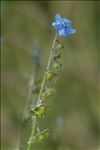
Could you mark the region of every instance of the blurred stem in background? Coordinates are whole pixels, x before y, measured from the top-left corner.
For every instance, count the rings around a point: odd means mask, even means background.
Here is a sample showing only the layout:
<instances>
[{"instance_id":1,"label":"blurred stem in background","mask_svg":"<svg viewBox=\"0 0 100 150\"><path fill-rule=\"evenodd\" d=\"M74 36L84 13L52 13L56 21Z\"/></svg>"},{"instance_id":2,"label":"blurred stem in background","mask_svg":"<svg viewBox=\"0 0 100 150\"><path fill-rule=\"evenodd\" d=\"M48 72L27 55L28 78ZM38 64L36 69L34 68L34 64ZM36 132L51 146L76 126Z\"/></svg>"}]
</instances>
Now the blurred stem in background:
<instances>
[{"instance_id":1,"label":"blurred stem in background","mask_svg":"<svg viewBox=\"0 0 100 150\"><path fill-rule=\"evenodd\" d=\"M35 41L33 44L33 49L32 47L33 51L33 55L32 59L33 57L34 72L30 77L29 79L29 83L28 87L29 91L28 98L25 105L24 112L23 110L22 115L18 122L18 134L17 147L16 145L17 149L19 149L21 145L21 140L20 142L21 138L21 132L23 124L26 120L27 122L29 118L29 111L31 107L35 104L36 99L35 95L33 91L36 87L37 81L39 82L38 79L39 81L38 77L39 71L41 67L41 56L42 58L40 51L38 49L38 43Z\"/></svg>"}]
</instances>

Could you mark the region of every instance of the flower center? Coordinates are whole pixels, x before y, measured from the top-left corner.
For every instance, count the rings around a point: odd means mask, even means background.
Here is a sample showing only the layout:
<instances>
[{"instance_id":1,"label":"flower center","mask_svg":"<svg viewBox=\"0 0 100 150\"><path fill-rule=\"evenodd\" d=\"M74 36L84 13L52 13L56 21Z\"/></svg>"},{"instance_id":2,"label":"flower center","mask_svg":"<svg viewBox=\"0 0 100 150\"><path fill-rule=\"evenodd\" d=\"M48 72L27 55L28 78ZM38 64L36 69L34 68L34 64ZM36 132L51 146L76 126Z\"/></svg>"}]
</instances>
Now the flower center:
<instances>
[{"instance_id":1,"label":"flower center","mask_svg":"<svg viewBox=\"0 0 100 150\"><path fill-rule=\"evenodd\" d=\"M67 26L65 22L62 23L62 24L64 28L67 28Z\"/></svg>"}]
</instances>

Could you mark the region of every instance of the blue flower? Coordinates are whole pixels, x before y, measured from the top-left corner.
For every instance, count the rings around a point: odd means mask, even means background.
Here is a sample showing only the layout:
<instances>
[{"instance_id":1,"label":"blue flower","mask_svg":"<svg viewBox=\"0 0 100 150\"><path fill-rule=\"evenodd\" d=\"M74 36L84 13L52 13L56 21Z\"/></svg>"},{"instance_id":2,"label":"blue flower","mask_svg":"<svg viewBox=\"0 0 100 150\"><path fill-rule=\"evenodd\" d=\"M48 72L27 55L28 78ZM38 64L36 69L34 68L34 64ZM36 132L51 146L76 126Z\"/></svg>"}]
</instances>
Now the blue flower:
<instances>
[{"instance_id":1,"label":"blue flower","mask_svg":"<svg viewBox=\"0 0 100 150\"><path fill-rule=\"evenodd\" d=\"M55 17L56 22L54 22L53 21L52 26L57 30L58 36L62 36L66 38L70 35L75 33L76 31L76 30L72 28L72 22L69 20L65 18L63 18L59 15L61 14L56 14Z\"/></svg>"}]
</instances>

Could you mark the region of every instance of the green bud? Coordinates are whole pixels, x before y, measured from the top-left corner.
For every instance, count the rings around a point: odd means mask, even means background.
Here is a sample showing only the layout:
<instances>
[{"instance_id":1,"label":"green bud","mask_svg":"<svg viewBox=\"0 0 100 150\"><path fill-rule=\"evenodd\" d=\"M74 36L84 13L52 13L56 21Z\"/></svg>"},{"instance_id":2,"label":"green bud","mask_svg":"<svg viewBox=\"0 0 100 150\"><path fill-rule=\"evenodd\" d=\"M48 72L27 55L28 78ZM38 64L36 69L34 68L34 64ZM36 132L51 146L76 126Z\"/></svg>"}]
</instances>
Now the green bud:
<instances>
[{"instance_id":1,"label":"green bud","mask_svg":"<svg viewBox=\"0 0 100 150\"><path fill-rule=\"evenodd\" d=\"M56 78L57 76L57 74L52 72L47 72L46 75L48 80L52 80Z\"/></svg>"},{"instance_id":2,"label":"green bud","mask_svg":"<svg viewBox=\"0 0 100 150\"><path fill-rule=\"evenodd\" d=\"M56 42L56 49L60 49L65 47L64 46L62 43L61 44L59 40L56 40L57 44Z\"/></svg>"},{"instance_id":3,"label":"green bud","mask_svg":"<svg viewBox=\"0 0 100 150\"><path fill-rule=\"evenodd\" d=\"M58 43L56 47L56 49L60 49L65 47L60 43Z\"/></svg>"},{"instance_id":4,"label":"green bud","mask_svg":"<svg viewBox=\"0 0 100 150\"><path fill-rule=\"evenodd\" d=\"M61 58L61 53L56 53L53 55L53 59L56 60L60 58Z\"/></svg>"},{"instance_id":5,"label":"green bud","mask_svg":"<svg viewBox=\"0 0 100 150\"><path fill-rule=\"evenodd\" d=\"M44 133L45 138L47 138L49 135L49 131L47 129Z\"/></svg>"},{"instance_id":6,"label":"green bud","mask_svg":"<svg viewBox=\"0 0 100 150\"><path fill-rule=\"evenodd\" d=\"M36 138L37 141L40 142L44 141L45 139L44 135L38 135Z\"/></svg>"},{"instance_id":7,"label":"green bud","mask_svg":"<svg viewBox=\"0 0 100 150\"><path fill-rule=\"evenodd\" d=\"M34 109L35 113L38 117L44 117L46 115L47 111L47 109L45 105L41 104Z\"/></svg>"},{"instance_id":8,"label":"green bud","mask_svg":"<svg viewBox=\"0 0 100 150\"><path fill-rule=\"evenodd\" d=\"M57 71L57 70L61 69L62 65L62 63L56 62L55 62L52 67L53 67L53 69Z\"/></svg>"},{"instance_id":9,"label":"green bud","mask_svg":"<svg viewBox=\"0 0 100 150\"><path fill-rule=\"evenodd\" d=\"M48 129L45 129L45 130L41 132L36 135L36 139L38 142L42 142L46 140L49 135L49 133Z\"/></svg>"}]
</instances>

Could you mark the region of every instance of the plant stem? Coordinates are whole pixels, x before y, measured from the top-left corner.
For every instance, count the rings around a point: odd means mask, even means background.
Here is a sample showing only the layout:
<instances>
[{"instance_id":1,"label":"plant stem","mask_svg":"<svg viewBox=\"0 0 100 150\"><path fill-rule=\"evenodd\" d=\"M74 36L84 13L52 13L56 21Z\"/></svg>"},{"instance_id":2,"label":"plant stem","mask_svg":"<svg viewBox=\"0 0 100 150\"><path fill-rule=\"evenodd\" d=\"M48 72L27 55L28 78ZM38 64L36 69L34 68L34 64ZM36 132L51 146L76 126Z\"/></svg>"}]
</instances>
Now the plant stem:
<instances>
[{"instance_id":1,"label":"plant stem","mask_svg":"<svg viewBox=\"0 0 100 150\"><path fill-rule=\"evenodd\" d=\"M48 71L51 63L52 56L55 43L57 39L57 32L55 38L56 39L54 39L50 53L50 55L48 61L46 70ZM43 89L46 79L45 72L44 74L43 81L41 86L40 93L39 94L37 104L40 100Z\"/></svg>"},{"instance_id":2,"label":"plant stem","mask_svg":"<svg viewBox=\"0 0 100 150\"><path fill-rule=\"evenodd\" d=\"M57 33L56 33L52 46L50 53L50 55L48 61L46 70L48 71L49 70L52 58L54 48L56 40L57 40ZM38 104L41 98L41 95L46 81L46 77L44 72L44 74L43 79L40 90L37 102ZM32 137L33 137L35 129L36 123L36 116L35 116L32 130L30 138L30 141ZM27 150L30 150L31 142L28 144Z\"/></svg>"},{"instance_id":3,"label":"plant stem","mask_svg":"<svg viewBox=\"0 0 100 150\"><path fill-rule=\"evenodd\" d=\"M31 135L29 139L29 141L30 141L28 145L27 150L30 150L31 142L32 138L34 134L36 122L36 114L34 117L34 121L32 130Z\"/></svg>"}]
</instances>

